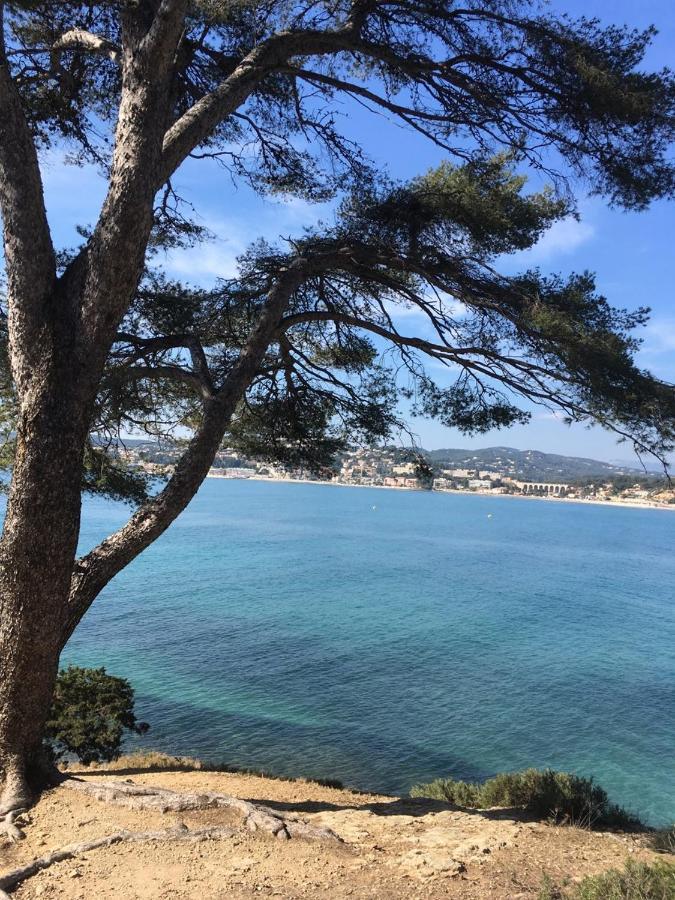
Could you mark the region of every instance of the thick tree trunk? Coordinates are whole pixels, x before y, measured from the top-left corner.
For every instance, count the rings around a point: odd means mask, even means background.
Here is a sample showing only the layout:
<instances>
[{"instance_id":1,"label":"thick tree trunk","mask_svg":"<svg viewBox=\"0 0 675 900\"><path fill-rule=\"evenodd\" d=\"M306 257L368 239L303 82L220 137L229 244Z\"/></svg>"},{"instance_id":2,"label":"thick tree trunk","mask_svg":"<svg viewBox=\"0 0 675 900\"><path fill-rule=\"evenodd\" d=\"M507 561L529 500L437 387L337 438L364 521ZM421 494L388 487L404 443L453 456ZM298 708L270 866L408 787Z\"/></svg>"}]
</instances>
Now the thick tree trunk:
<instances>
[{"instance_id":1,"label":"thick tree trunk","mask_svg":"<svg viewBox=\"0 0 675 900\"><path fill-rule=\"evenodd\" d=\"M54 400L53 381L50 389L46 384L22 410L17 436L17 450L0 551L0 770L4 776L4 788L0 803L0 814L27 802L31 781L40 762L42 736L54 686L68 605L68 597L79 532L80 514L80 485L84 436L81 414L75 415L72 400Z\"/></svg>"},{"instance_id":2,"label":"thick tree trunk","mask_svg":"<svg viewBox=\"0 0 675 900\"><path fill-rule=\"evenodd\" d=\"M0 778L5 778L0 813L27 804L30 768L38 759L69 613L69 599L79 533L83 450L102 370L119 324L138 285L153 219L153 201L167 123L176 49L182 36L187 0L162 0L161 4L129 4L120 17L123 46L121 57L122 89L108 191L97 225L90 239L59 278L46 214L36 149L4 51L3 7L0 3L0 210L8 285L10 359L14 382L21 405L13 476L0 549Z\"/></svg>"}]
</instances>

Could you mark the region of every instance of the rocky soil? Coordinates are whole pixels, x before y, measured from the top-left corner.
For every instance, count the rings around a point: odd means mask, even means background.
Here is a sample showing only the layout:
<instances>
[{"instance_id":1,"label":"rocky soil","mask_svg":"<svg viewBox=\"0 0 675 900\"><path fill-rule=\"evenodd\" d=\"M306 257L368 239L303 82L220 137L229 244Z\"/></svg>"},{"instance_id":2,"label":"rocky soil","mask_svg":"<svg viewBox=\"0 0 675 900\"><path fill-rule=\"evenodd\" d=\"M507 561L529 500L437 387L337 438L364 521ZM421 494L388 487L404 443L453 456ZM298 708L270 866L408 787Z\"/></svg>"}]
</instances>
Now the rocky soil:
<instances>
[{"instance_id":1,"label":"rocky soil","mask_svg":"<svg viewBox=\"0 0 675 900\"><path fill-rule=\"evenodd\" d=\"M87 770L77 775L96 782L119 780L184 792L221 792L260 802L285 814L294 812L313 825L329 828L343 840L281 840L241 827L241 814L231 808L170 812L130 809L105 803L62 786L46 792L29 815L25 839L15 844L0 840L0 878L10 870L63 846L121 831L158 831L181 823L190 830L231 825L231 836L195 843L164 841L148 843L118 843L53 865L27 880L11 894L19 900L41 897L68 900L169 900L276 897L291 900L302 898L460 898L464 900L524 900L537 897L544 872L560 883L623 864L627 857L655 859L640 837L598 833L575 828L528 821L516 811L465 811L436 802L357 793L301 781L289 781L201 770L145 769L130 757L112 769Z\"/></svg>"}]
</instances>

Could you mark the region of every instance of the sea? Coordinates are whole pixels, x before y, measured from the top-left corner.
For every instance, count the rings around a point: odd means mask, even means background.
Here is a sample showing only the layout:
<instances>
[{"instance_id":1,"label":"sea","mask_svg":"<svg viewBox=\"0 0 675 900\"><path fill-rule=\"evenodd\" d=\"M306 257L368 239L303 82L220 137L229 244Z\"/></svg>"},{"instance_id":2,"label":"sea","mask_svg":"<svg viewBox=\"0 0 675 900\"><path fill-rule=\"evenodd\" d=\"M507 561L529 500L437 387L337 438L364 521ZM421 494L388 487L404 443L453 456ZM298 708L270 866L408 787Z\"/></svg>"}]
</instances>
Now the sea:
<instances>
[{"instance_id":1,"label":"sea","mask_svg":"<svg viewBox=\"0 0 675 900\"><path fill-rule=\"evenodd\" d=\"M148 735L128 739L126 749L149 748L283 775L338 779L350 787L397 794L436 777L482 780L498 772L548 766L594 777L614 799L656 826L675 822L675 512L513 498L210 478L173 526L104 590L63 652L63 662L104 668L129 679L135 690L137 717L151 724ZM130 511L120 503L89 498L84 503L81 548L83 552L124 522Z\"/></svg>"}]
</instances>

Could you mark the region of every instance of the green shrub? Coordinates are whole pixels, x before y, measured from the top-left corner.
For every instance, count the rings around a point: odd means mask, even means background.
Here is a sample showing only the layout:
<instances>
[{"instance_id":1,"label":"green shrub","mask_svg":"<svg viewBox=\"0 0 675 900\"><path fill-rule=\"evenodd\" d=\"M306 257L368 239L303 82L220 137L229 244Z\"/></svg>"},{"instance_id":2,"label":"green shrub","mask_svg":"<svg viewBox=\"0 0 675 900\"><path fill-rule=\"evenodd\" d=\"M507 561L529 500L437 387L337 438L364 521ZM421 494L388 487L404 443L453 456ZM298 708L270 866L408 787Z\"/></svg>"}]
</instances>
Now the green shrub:
<instances>
[{"instance_id":1,"label":"green shrub","mask_svg":"<svg viewBox=\"0 0 675 900\"><path fill-rule=\"evenodd\" d=\"M147 723L137 723L134 712L134 691L127 680L107 674L104 668L90 669L71 666L60 672L57 678L52 706L46 728L46 739L56 758L72 753L84 764L103 761L109 762L119 757L124 730L145 733L148 729Z\"/></svg>"},{"instance_id":2,"label":"green shrub","mask_svg":"<svg viewBox=\"0 0 675 900\"><path fill-rule=\"evenodd\" d=\"M613 869L599 875L587 877L570 893L555 887L548 877L544 877L538 900L675 900L675 866L663 863L649 864L628 860L623 870Z\"/></svg>"},{"instance_id":3,"label":"green shrub","mask_svg":"<svg viewBox=\"0 0 675 900\"><path fill-rule=\"evenodd\" d=\"M564 900L564 896L560 888L555 885L550 876L544 874L538 896L537 900Z\"/></svg>"},{"instance_id":4,"label":"green shrub","mask_svg":"<svg viewBox=\"0 0 675 900\"><path fill-rule=\"evenodd\" d=\"M585 778L568 773L551 770L529 769L518 773L501 773L482 783L461 782L450 779L438 779L428 784L417 784L411 790L411 796L432 798L471 808L510 807L524 808L538 818L550 818L588 827L635 829L642 827L639 820L614 804L609 803L606 792L590 778Z\"/></svg>"},{"instance_id":5,"label":"green shrub","mask_svg":"<svg viewBox=\"0 0 675 900\"><path fill-rule=\"evenodd\" d=\"M410 792L411 797L421 797L444 801L460 806L472 808L482 808L480 795L482 784L459 781L449 778L438 778L431 782L412 785Z\"/></svg>"}]
</instances>

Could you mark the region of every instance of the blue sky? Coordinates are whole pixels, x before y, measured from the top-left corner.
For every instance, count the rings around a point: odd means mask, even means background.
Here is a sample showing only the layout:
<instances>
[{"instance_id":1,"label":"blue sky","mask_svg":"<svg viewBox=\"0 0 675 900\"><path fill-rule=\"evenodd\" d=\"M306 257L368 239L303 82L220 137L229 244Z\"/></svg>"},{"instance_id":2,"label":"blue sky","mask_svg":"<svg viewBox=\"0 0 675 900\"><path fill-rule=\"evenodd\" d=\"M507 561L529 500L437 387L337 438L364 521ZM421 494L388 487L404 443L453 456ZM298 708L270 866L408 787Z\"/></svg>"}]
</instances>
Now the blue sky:
<instances>
[{"instance_id":1,"label":"blue sky","mask_svg":"<svg viewBox=\"0 0 675 900\"><path fill-rule=\"evenodd\" d=\"M558 223L535 248L508 260L502 267L505 272L535 265L543 270L565 272L588 269L597 272L599 289L615 306L651 306L652 320L643 333L644 342L639 362L665 380L675 382L675 201L655 203L649 211L639 214L609 209L601 198L584 199L584 185L579 185L581 220ZM192 250L172 254L166 261L168 273L195 283L210 284L219 276L233 275L236 256L259 235L272 240L298 232L321 216L322 210L299 201L284 203L261 199L244 187L233 185L228 175L209 162L189 161L174 180L177 190L193 202L200 218L217 236L215 241ZM530 424L470 439L435 423L415 419L413 427L424 447L505 445L607 459L635 461L630 449L599 428L568 427L546 410L535 410ZM58 245L75 244L74 225L94 222L105 186L91 169L78 169L63 165L63 155L53 152L45 161L43 169L50 219ZM350 105L344 109L349 135L362 140L373 160L396 177L406 178L423 171L442 160L439 150L395 124ZM675 61L675 3L671 0L584 0L553 0L552 7L576 15L597 16L604 21L643 27L655 23L660 32L648 54L647 66L655 69Z\"/></svg>"}]
</instances>

